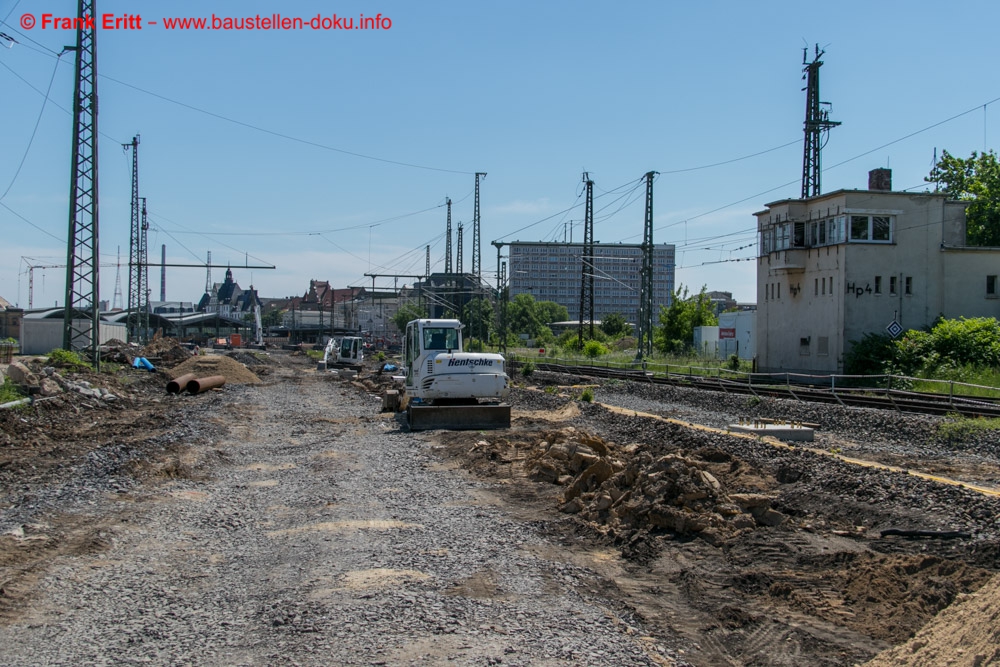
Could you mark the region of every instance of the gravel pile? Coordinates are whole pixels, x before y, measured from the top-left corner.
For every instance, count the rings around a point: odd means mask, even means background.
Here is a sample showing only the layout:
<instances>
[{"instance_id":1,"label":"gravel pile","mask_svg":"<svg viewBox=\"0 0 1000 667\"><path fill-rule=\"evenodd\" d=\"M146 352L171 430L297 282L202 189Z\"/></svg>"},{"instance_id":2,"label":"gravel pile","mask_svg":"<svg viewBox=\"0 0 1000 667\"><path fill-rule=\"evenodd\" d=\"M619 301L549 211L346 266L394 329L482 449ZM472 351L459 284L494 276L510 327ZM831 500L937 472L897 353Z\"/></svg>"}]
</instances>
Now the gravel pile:
<instances>
[{"instance_id":1,"label":"gravel pile","mask_svg":"<svg viewBox=\"0 0 1000 667\"><path fill-rule=\"evenodd\" d=\"M965 455L1000 464L1000 432L978 432L971 437L950 441L938 434L939 425L952 420L945 417L770 398L762 398L664 385L615 381L606 381L594 392L596 401L715 427L724 428L740 419L763 418L798 421L817 424L819 434L834 433L839 437L854 440L860 449L879 450L901 456L948 457L959 451ZM568 379L579 382L582 378L537 372L532 376L553 376L553 380L561 383Z\"/></svg>"}]
</instances>

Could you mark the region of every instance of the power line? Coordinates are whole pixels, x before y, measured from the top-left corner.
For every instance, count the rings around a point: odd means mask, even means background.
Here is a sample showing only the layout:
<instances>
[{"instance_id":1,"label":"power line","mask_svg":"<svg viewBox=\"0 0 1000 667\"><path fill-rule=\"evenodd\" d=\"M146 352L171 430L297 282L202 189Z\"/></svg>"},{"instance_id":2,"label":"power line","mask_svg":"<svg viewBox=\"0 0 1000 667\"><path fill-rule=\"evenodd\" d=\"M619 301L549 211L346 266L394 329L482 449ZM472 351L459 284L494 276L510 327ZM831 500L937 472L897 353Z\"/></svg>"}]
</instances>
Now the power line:
<instances>
[{"instance_id":1,"label":"power line","mask_svg":"<svg viewBox=\"0 0 1000 667\"><path fill-rule=\"evenodd\" d=\"M43 101L24 152L16 170L9 184L6 189L0 197L0 201L7 196L17 179L21 171L32 146L42 117L46 106L59 62L58 59L52 71Z\"/></svg>"},{"instance_id":2,"label":"power line","mask_svg":"<svg viewBox=\"0 0 1000 667\"><path fill-rule=\"evenodd\" d=\"M458 174L472 174L475 172L435 167L387 159L351 151L290 135L238 120L179 101L142 88L138 86L102 74L102 78L162 100L233 124L291 141L333 152L374 161L417 169Z\"/></svg>"}]
</instances>

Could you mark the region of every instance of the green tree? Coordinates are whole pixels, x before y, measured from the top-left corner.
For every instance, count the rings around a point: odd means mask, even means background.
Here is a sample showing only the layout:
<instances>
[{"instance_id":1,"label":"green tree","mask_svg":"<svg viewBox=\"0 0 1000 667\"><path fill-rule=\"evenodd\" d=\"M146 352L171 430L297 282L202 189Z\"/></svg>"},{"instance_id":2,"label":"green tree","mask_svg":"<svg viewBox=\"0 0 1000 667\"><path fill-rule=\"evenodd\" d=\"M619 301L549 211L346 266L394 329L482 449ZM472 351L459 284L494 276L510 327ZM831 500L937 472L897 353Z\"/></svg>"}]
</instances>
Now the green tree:
<instances>
[{"instance_id":1,"label":"green tree","mask_svg":"<svg viewBox=\"0 0 1000 667\"><path fill-rule=\"evenodd\" d=\"M489 340L493 331L494 319L492 302L481 298L471 300L465 304L461 319L466 328L463 337L467 340L474 338L484 341Z\"/></svg>"},{"instance_id":2,"label":"green tree","mask_svg":"<svg viewBox=\"0 0 1000 667\"><path fill-rule=\"evenodd\" d=\"M630 332L631 328L624 316L618 313L612 313L603 318L601 324L601 329L612 339L616 339Z\"/></svg>"},{"instance_id":3,"label":"green tree","mask_svg":"<svg viewBox=\"0 0 1000 667\"><path fill-rule=\"evenodd\" d=\"M531 294L523 293L515 296L508 305L508 329L515 334L527 333L531 338L537 333L543 324L534 298Z\"/></svg>"},{"instance_id":4,"label":"green tree","mask_svg":"<svg viewBox=\"0 0 1000 667\"><path fill-rule=\"evenodd\" d=\"M553 301L540 301L536 303L536 311L541 325L545 327L554 322L563 322L568 320L569 316L567 308ZM536 330L533 334L536 338L538 334Z\"/></svg>"},{"instance_id":5,"label":"green tree","mask_svg":"<svg viewBox=\"0 0 1000 667\"><path fill-rule=\"evenodd\" d=\"M427 316L426 310L412 303L408 303L401 306L392 317L392 321L400 332L405 332L407 324L412 320L426 318Z\"/></svg>"},{"instance_id":6,"label":"green tree","mask_svg":"<svg viewBox=\"0 0 1000 667\"><path fill-rule=\"evenodd\" d=\"M275 307L263 313L261 318L263 327L266 328L274 326L279 326L282 324L284 311Z\"/></svg>"},{"instance_id":7,"label":"green tree","mask_svg":"<svg viewBox=\"0 0 1000 667\"><path fill-rule=\"evenodd\" d=\"M926 181L942 185L945 191L953 198L971 202L966 210L967 230L966 240L969 245L982 246L1000 246L1000 165L993 151L979 154L974 150L968 159L958 158L944 151L941 158L934 167Z\"/></svg>"},{"instance_id":8,"label":"green tree","mask_svg":"<svg viewBox=\"0 0 1000 667\"><path fill-rule=\"evenodd\" d=\"M693 345L694 328L700 326L712 326L718 324L718 320L713 311L711 301L707 294L707 287L703 286L698 295L690 296L687 288L679 284L672 296L670 307L661 307L660 318L660 326L654 332L653 342L656 349L665 354L675 354L690 350Z\"/></svg>"}]
</instances>

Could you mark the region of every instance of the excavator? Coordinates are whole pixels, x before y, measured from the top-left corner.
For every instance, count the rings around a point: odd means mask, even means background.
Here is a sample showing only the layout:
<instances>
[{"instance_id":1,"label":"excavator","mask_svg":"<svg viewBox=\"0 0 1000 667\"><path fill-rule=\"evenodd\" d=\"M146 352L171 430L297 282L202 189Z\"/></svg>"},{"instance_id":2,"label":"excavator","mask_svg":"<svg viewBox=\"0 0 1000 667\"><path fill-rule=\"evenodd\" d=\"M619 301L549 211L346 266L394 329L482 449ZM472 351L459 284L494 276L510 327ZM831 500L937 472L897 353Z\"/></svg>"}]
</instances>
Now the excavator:
<instances>
[{"instance_id":1,"label":"excavator","mask_svg":"<svg viewBox=\"0 0 1000 667\"><path fill-rule=\"evenodd\" d=\"M346 368L359 370L363 367L364 351L364 339L360 337L353 337L347 336L337 340L332 338L326 346L322 363L324 368Z\"/></svg>"},{"instance_id":2,"label":"excavator","mask_svg":"<svg viewBox=\"0 0 1000 667\"><path fill-rule=\"evenodd\" d=\"M410 430L448 429L460 430L510 428L510 405L503 402L509 394L510 383L505 371L505 359L501 354L463 352L462 322L452 319L421 319L408 322L403 343L404 392L408 423Z\"/></svg>"}]
</instances>

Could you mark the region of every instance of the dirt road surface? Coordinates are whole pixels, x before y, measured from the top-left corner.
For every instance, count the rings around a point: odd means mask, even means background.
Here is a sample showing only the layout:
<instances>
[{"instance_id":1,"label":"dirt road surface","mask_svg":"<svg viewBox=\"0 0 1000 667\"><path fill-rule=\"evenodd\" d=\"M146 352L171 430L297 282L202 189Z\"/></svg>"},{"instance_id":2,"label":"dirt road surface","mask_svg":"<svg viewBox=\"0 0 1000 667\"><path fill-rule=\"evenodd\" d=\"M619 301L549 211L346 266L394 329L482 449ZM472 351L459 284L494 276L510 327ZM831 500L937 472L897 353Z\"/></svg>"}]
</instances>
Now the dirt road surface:
<instances>
[{"instance_id":1,"label":"dirt road surface","mask_svg":"<svg viewBox=\"0 0 1000 667\"><path fill-rule=\"evenodd\" d=\"M112 403L63 399L0 415L0 642L3 664L324 665L856 665L908 640L954 600L967 600L999 569L997 499L907 475L854 466L810 452L634 416L583 403L562 377L514 393L514 427L508 431L408 433L396 415L381 414L377 388L317 373L306 357L278 354L254 367L262 384L233 384L196 396L166 396L162 376L129 374ZM847 425L825 436L859 452L878 450L881 461L906 449L876 429L861 437ZM597 399L654 412L676 411L679 397L643 396L610 386ZM883 538L879 531L892 527L957 531L966 537L951 540ZM972 452L976 482L988 483L1000 468L988 452ZM709 423L732 408L689 404L683 416Z\"/></svg>"}]
</instances>

